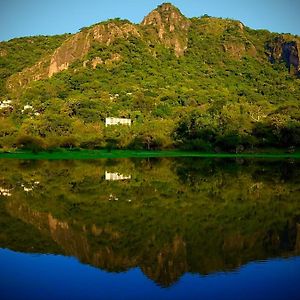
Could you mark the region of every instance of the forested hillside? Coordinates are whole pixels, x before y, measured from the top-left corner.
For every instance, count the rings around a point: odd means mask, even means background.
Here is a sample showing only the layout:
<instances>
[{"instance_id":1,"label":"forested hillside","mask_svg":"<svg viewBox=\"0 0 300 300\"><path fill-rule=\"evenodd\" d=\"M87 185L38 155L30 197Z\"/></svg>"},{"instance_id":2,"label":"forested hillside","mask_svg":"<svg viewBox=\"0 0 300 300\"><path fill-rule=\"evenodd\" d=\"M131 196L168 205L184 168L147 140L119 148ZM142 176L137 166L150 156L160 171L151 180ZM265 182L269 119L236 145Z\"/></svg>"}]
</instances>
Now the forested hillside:
<instances>
[{"instance_id":1,"label":"forested hillside","mask_svg":"<svg viewBox=\"0 0 300 300\"><path fill-rule=\"evenodd\" d=\"M14 148L53 149L60 147L143 149L181 148L208 151L241 151L269 147L284 148L292 151L300 145L300 101L299 76L300 72L299 57L300 37L287 34L272 33L265 30L253 30L238 21L204 16L188 19L176 8L170 4L163 4L146 16L141 24L133 24L126 20L114 19L83 28L77 34L48 37L33 37L17 39L0 43L0 147L6 149ZM133 122L131 127L122 125L105 127L105 117L130 118Z\"/></svg>"}]
</instances>

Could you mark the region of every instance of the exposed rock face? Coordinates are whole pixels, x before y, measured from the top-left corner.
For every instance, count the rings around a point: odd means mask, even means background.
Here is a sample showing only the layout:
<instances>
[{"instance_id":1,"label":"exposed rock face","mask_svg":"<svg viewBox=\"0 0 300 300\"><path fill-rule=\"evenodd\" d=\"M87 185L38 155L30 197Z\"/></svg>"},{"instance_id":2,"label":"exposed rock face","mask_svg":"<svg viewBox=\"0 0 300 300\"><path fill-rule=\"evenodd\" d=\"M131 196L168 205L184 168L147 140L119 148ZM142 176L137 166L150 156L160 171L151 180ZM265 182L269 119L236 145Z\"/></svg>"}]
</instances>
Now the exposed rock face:
<instances>
[{"instance_id":1,"label":"exposed rock face","mask_svg":"<svg viewBox=\"0 0 300 300\"><path fill-rule=\"evenodd\" d=\"M273 63L277 62L284 61L289 69L290 74L291 73L293 68L293 70L294 74L299 74L300 72L300 64L299 55L300 43L297 41L286 41L284 37L283 36L279 36L274 39L274 40L267 42L266 47L266 52L269 57L270 62Z\"/></svg>"},{"instance_id":2,"label":"exposed rock face","mask_svg":"<svg viewBox=\"0 0 300 300\"><path fill-rule=\"evenodd\" d=\"M112 55L111 53L111 58L105 60L98 56L90 60L85 60L83 63L83 67L91 67L95 70L98 65L111 65L114 63L121 61L122 57L119 53L113 53Z\"/></svg>"},{"instance_id":3,"label":"exposed rock face","mask_svg":"<svg viewBox=\"0 0 300 300\"><path fill-rule=\"evenodd\" d=\"M111 64L117 62L119 62L122 58L122 56L120 54L116 53L115 53L111 55L111 58L106 60L105 63L106 65Z\"/></svg>"},{"instance_id":4,"label":"exposed rock face","mask_svg":"<svg viewBox=\"0 0 300 300\"><path fill-rule=\"evenodd\" d=\"M242 30L243 32L244 28L244 24L240 22L239 21L238 25L241 31Z\"/></svg>"},{"instance_id":5,"label":"exposed rock face","mask_svg":"<svg viewBox=\"0 0 300 300\"><path fill-rule=\"evenodd\" d=\"M279 36L280 37L277 37L273 40L266 43L266 53L269 57L270 62L273 63L281 59L282 51L282 46L284 43L285 42L283 37Z\"/></svg>"},{"instance_id":6,"label":"exposed rock face","mask_svg":"<svg viewBox=\"0 0 300 300\"><path fill-rule=\"evenodd\" d=\"M56 49L53 55L44 58L33 66L22 71L12 76L7 82L8 89L16 89L21 88L29 84L30 82L47 78L52 76L57 73L67 69L74 61L82 59L89 51L93 43L101 43L107 45L109 45L118 38L123 38L125 39L131 36L139 37L139 33L136 26L129 23L118 24L114 22L106 24L100 24L76 34L67 39L60 47ZM105 62L110 63L119 61L122 57L118 54L113 54L111 58ZM92 65L95 69L97 65L102 63L98 60L93 60ZM86 65L87 61L83 64Z\"/></svg>"},{"instance_id":7,"label":"exposed rock face","mask_svg":"<svg viewBox=\"0 0 300 300\"><path fill-rule=\"evenodd\" d=\"M255 45L250 41L245 32L244 26L241 22L237 21L230 20L226 20L222 23L225 27L223 31L219 30L223 36L224 41L222 44L223 50L231 56L231 58L237 59L241 59L245 55L247 54L251 56L256 56L257 52ZM216 19L217 23L219 23L219 19ZM210 20L212 19L214 18L210 18ZM221 25L216 25L219 26Z\"/></svg>"},{"instance_id":8,"label":"exposed rock face","mask_svg":"<svg viewBox=\"0 0 300 300\"><path fill-rule=\"evenodd\" d=\"M5 50L0 50L0 57L5 57L7 55L7 51Z\"/></svg>"},{"instance_id":9,"label":"exposed rock face","mask_svg":"<svg viewBox=\"0 0 300 300\"><path fill-rule=\"evenodd\" d=\"M113 22L108 24L103 24L97 25L86 31L81 32L75 35L68 40L60 47L55 51L51 59L49 70L49 77L53 76L52 75L68 68L71 63L78 59L82 59L86 55L90 49L91 45L95 42L110 45L115 39L120 38L128 38L129 36L133 36L138 37L139 35L137 28L133 25L129 23L119 25ZM93 64L93 69L101 62L96 60Z\"/></svg>"},{"instance_id":10,"label":"exposed rock face","mask_svg":"<svg viewBox=\"0 0 300 300\"><path fill-rule=\"evenodd\" d=\"M97 66L98 65L103 64L103 60L99 57L95 57L92 61L92 66L94 70Z\"/></svg>"},{"instance_id":11,"label":"exposed rock face","mask_svg":"<svg viewBox=\"0 0 300 300\"><path fill-rule=\"evenodd\" d=\"M29 84L30 82L39 80L47 78L48 74L48 68L50 60L50 57L45 57L37 63L31 67L25 69L13 75L7 80L6 85L8 89L13 90L18 90L23 87Z\"/></svg>"},{"instance_id":12,"label":"exposed rock face","mask_svg":"<svg viewBox=\"0 0 300 300\"><path fill-rule=\"evenodd\" d=\"M254 45L250 43L247 45L244 43L239 42L235 42L227 41L228 42L224 42L222 46L223 46L224 53L225 52L229 53L231 57L238 59L240 59L246 54L248 54L254 56L256 55L256 49Z\"/></svg>"},{"instance_id":13,"label":"exposed rock face","mask_svg":"<svg viewBox=\"0 0 300 300\"><path fill-rule=\"evenodd\" d=\"M238 58L239 58L244 54L246 50L245 49L245 45L241 43L237 43L227 42L222 45L224 50L224 52L228 52L231 56Z\"/></svg>"},{"instance_id":14,"label":"exposed rock face","mask_svg":"<svg viewBox=\"0 0 300 300\"><path fill-rule=\"evenodd\" d=\"M86 33L80 32L69 39L60 47L56 50L51 58L48 74L50 78L54 74L63 70L67 69L70 63L79 58L83 57L88 51L90 47L90 32Z\"/></svg>"},{"instance_id":15,"label":"exposed rock face","mask_svg":"<svg viewBox=\"0 0 300 300\"><path fill-rule=\"evenodd\" d=\"M283 59L286 63L289 69L289 72L291 72L291 66L293 66L295 70L296 73L298 73L300 69L299 68L299 63L298 46L296 42L294 41L290 42L288 42L283 45L282 51L282 55Z\"/></svg>"},{"instance_id":16,"label":"exposed rock face","mask_svg":"<svg viewBox=\"0 0 300 300\"><path fill-rule=\"evenodd\" d=\"M175 53L177 57L182 56L187 48L188 39L187 35L190 24L190 21L186 17L182 15L180 11L171 4L167 3L168 4L163 4L146 16L142 22L142 26L146 26L146 31L158 36L160 42L164 45L170 48L174 49Z\"/></svg>"}]
</instances>

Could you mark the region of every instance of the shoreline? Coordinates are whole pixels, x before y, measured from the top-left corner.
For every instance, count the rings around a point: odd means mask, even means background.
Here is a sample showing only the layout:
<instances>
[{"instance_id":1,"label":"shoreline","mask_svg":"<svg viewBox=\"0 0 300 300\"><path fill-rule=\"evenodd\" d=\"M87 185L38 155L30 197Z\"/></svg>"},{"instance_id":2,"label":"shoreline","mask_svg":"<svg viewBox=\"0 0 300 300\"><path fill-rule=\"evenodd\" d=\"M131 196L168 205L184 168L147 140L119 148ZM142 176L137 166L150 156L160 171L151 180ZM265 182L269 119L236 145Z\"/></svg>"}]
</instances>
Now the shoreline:
<instances>
[{"instance_id":1,"label":"shoreline","mask_svg":"<svg viewBox=\"0 0 300 300\"><path fill-rule=\"evenodd\" d=\"M11 159L48 160L73 160L88 159L131 158L152 158L175 157L223 158L257 158L284 159L289 158L296 159L300 159L300 152L291 153L277 152L270 152L244 153L212 153L192 151L170 150L145 151L145 150L69 150L63 150L61 151L55 151L51 152L43 151L35 153L30 151L2 152L0 152L0 159Z\"/></svg>"}]
</instances>

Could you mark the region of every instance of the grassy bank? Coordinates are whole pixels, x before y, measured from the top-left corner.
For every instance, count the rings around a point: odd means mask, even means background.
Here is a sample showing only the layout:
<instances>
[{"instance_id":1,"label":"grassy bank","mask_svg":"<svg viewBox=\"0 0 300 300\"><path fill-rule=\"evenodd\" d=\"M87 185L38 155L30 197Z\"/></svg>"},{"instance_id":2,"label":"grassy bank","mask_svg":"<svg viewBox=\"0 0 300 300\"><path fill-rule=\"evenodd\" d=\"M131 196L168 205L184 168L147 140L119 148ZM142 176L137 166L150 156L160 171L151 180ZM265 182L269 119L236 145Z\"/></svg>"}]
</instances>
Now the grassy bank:
<instances>
[{"instance_id":1,"label":"grassy bank","mask_svg":"<svg viewBox=\"0 0 300 300\"><path fill-rule=\"evenodd\" d=\"M231 153L209 153L186 151L175 150L153 151L116 150L111 150L113 151L105 150L59 150L61 151L49 152L41 152L35 153L28 151L0 152L0 158L23 159L51 159L55 160L66 159L90 159L113 158L133 158L168 157L192 157L215 158L289 158L300 159L300 152L292 153L277 152L269 151L258 153L241 153L237 154Z\"/></svg>"}]
</instances>

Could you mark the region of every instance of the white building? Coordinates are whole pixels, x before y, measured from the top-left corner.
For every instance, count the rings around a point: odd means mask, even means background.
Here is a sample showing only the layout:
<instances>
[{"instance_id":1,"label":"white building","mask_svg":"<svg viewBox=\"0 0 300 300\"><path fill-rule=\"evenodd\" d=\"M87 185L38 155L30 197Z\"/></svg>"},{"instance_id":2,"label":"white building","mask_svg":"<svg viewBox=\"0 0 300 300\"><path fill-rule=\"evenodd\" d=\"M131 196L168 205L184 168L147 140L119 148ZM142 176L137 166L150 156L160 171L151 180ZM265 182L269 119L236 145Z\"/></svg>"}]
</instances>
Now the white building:
<instances>
[{"instance_id":1,"label":"white building","mask_svg":"<svg viewBox=\"0 0 300 300\"><path fill-rule=\"evenodd\" d=\"M12 194L10 193L10 189L7 189L0 186L0 197L1 195L4 196L10 197Z\"/></svg>"},{"instance_id":2,"label":"white building","mask_svg":"<svg viewBox=\"0 0 300 300\"><path fill-rule=\"evenodd\" d=\"M12 104L11 106L12 101L10 100L4 100L2 103L0 100L0 109L11 108L13 108Z\"/></svg>"},{"instance_id":3,"label":"white building","mask_svg":"<svg viewBox=\"0 0 300 300\"><path fill-rule=\"evenodd\" d=\"M106 127L112 125L124 125L131 126L131 119L123 118L118 118L110 117L105 119L105 125Z\"/></svg>"},{"instance_id":4,"label":"white building","mask_svg":"<svg viewBox=\"0 0 300 300\"><path fill-rule=\"evenodd\" d=\"M111 181L126 180L131 179L131 175L124 175L119 173L115 173L107 172L106 170L105 175L105 180Z\"/></svg>"},{"instance_id":5,"label":"white building","mask_svg":"<svg viewBox=\"0 0 300 300\"><path fill-rule=\"evenodd\" d=\"M4 99L3 104L11 104L13 102L10 100L5 100Z\"/></svg>"},{"instance_id":6,"label":"white building","mask_svg":"<svg viewBox=\"0 0 300 300\"><path fill-rule=\"evenodd\" d=\"M11 107L11 105L3 103L0 103L0 109L9 108Z\"/></svg>"},{"instance_id":7,"label":"white building","mask_svg":"<svg viewBox=\"0 0 300 300\"><path fill-rule=\"evenodd\" d=\"M23 108L23 110L32 109L34 108L32 106L27 104L27 106L26 104Z\"/></svg>"}]
</instances>

